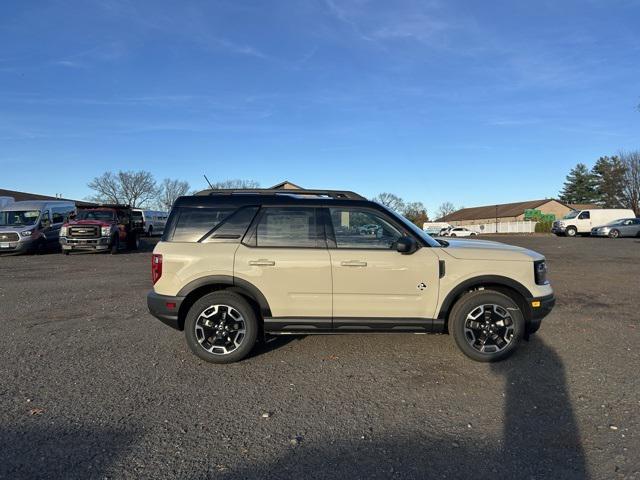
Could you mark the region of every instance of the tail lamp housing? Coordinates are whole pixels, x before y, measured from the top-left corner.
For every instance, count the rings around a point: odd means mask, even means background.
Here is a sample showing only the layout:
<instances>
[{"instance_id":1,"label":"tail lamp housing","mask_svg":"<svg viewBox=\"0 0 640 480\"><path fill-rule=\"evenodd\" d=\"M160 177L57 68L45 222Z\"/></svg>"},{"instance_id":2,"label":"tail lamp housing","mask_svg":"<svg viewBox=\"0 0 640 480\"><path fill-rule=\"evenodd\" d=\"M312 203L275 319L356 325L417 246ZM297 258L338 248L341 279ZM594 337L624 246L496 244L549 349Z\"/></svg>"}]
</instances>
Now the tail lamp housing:
<instances>
[{"instance_id":1,"label":"tail lamp housing","mask_svg":"<svg viewBox=\"0 0 640 480\"><path fill-rule=\"evenodd\" d=\"M157 281L161 278L162 274L162 267L163 263L161 254L157 254L153 253L151 261L151 271L152 281L155 286Z\"/></svg>"}]
</instances>

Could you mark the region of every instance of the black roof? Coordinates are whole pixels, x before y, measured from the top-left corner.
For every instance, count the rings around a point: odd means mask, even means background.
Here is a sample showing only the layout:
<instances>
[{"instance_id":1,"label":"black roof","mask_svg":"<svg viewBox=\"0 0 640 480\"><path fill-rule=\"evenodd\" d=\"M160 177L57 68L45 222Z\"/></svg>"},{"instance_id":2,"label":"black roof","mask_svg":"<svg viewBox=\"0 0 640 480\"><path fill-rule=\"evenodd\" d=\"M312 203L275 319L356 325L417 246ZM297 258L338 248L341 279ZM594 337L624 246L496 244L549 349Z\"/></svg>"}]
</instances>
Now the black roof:
<instances>
[{"instance_id":1,"label":"black roof","mask_svg":"<svg viewBox=\"0 0 640 480\"><path fill-rule=\"evenodd\" d=\"M303 205L312 206L377 205L358 194L350 191L320 190L264 189L248 189L238 190L204 190L195 195L179 197L173 207L203 207L222 206L237 207L247 205Z\"/></svg>"}]
</instances>

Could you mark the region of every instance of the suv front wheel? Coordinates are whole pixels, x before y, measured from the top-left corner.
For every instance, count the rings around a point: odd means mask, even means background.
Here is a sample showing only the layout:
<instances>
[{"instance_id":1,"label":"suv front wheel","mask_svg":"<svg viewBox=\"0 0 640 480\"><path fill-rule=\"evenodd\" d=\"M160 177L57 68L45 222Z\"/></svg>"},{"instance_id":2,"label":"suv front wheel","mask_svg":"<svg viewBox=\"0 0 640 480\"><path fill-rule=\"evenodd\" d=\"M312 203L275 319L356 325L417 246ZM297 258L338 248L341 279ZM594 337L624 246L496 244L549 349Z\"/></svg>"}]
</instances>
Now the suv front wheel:
<instances>
[{"instance_id":1,"label":"suv front wheel","mask_svg":"<svg viewBox=\"0 0 640 480\"><path fill-rule=\"evenodd\" d=\"M525 328L525 321L522 313L515 301L506 295L492 290L479 290L467 294L460 298L451 311L448 327L450 333L463 353L474 360L482 362L494 362L504 359L512 353L520 342L523 336Z\"/></svg>"},{"instance_id":2,"label":"suv front wheel","mask_svg":"<svg viewBox=\"0 0 640 480\"><path fill-rule=\"evenodd\" d=\"M220 291L207 294L194 303L189 310L185 322L185 333L187 344L194 353L203 360L214 363L229 363L241 360L250 352L256 342L258 330L258 324L254 310L243 297L233 292Z\"/></svg>"}]
</instances>

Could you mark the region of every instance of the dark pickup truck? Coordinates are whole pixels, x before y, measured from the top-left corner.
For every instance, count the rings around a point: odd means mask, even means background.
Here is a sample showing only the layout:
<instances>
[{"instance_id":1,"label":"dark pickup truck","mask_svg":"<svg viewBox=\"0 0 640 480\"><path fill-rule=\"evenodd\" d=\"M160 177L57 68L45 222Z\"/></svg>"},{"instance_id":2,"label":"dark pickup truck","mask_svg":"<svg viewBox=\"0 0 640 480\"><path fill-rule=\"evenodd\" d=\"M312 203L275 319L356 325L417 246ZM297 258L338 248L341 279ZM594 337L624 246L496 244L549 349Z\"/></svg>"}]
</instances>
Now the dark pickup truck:
<instances>
[{"instance_id":1,"label":"dark pickup truck","mask_svg":"<svg viewBox=\"0 0 640 480\"><path fill-rule=\"evenodd\" d=\"M76 217L63 225L60 232L60 243L63 253L68 255L71 251L81 250L110 251L113 255L122 249L136 250L139 246L139 238L143 228L141 216L128 205L106 204L101 206L79 208Z\"/></svg>"}]
</instances>

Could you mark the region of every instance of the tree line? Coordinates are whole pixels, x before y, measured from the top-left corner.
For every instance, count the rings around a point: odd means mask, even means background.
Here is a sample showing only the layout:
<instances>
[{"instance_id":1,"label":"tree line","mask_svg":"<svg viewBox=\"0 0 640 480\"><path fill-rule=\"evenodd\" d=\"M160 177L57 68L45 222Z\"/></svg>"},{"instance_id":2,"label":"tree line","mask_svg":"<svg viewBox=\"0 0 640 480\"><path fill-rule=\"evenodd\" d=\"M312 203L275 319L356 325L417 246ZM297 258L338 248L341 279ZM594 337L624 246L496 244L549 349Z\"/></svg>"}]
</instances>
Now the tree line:
<instances>
[{"instance_id":1,"label":"tree line","mask_svg":"<svg viewBox=\"0 0 640 480\"><path fill-rule=\"evenodd\" d=\"M94 193L87 199L99 203L127 204L135 208L155 208L168 211L178 197L195 193L188 182L182 180L166 178L159 183L152 173L144 170L134 171L105 172L101 175L92 179L87 185ZM259 183L253 180L234 179L219 181L212 183L210 188L217 189L244 188L259 188Z\"/></svg>"},{"instance_id":2,"label":"tree line","mask_svg":"<svg viewBox=\"0 0 640 480\"><path fill-rule=\"evenodd\" d=\"M632 151L630 152L621 152L617 155L600 157L590 170L584 163L578 163L567 176L562 190L559 195L560 200L569 204L595 204L605 208L628 208L633 210L636 215L640 215L640 151Z\"/></svg>"},{"instance_id":3,"label":"tree line","mask_svg":"<svg viewBox=\"0 0 640 480\"><path fill-rule=\"evenodd\" d=\"M94 193L86 199L99 203L107 203L128 204L135 208L155 208L168 211L178 197L195 193L188 182L182 180L166 178L159 183L150 171L130 171L106 172L94 178L87 185ZM386 192L382 192L371 199L382 204L401 214L421 228L429 219L426 207L422 202L414 201L407 202L397 195ZM220 180L210 184L210 188L216 189L253 188L260 188L259 182L245 179ZM437 218L443 217L457 210L451 202L445 202L440 205L437 214Z\"/></svg>"}]
</instances>

